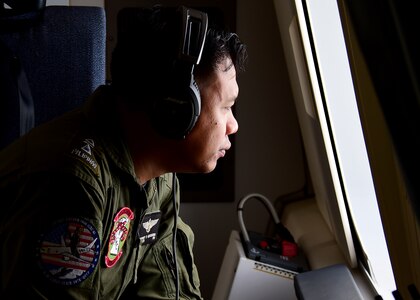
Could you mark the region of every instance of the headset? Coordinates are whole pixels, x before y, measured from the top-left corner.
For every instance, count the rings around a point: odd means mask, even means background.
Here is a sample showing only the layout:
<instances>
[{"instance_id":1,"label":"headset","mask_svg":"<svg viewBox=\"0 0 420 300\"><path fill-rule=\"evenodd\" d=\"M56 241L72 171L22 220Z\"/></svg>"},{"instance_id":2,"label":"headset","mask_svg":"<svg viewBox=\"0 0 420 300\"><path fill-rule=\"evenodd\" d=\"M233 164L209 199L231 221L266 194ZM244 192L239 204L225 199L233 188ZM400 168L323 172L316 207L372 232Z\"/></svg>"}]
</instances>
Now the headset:
<instances>
[{"instance_id":1,"label":"headset","mask_svg":"<svg viewBox=\"0 0 420 300\"><path fill-rule=\"evenodd\" d=\"M177 10L181 17L181 33L179 45L173 65L172 74L167 87L164 87L165 91L164 96L155 100L152 110L152 122L156 130L165 137L179 139L184 139L194 126L200 114L201 108L201 99L199 89L193 75L194 67L199 64L203 50L208 26L208 18L207 14L201 11L182 6Z\"/></svg>"}]
</instances>

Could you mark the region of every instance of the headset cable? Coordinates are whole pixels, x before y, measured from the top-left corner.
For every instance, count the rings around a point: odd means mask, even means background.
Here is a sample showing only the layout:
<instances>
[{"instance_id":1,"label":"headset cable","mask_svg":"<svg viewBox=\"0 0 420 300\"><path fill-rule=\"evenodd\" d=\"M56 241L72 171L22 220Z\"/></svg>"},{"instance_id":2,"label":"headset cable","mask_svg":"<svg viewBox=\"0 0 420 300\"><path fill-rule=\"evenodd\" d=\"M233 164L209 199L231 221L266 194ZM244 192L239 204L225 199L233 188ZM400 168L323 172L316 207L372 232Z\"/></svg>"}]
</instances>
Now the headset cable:
<instances>
[{"instance_id":1,"label":"headset cable","mask_svg":"<svg viewBox=\"0 0 420 300\"><path fill-rule=\"evenodd\" d=\"M176 248L177 240L176 242L177 230L177 225L178 215L177 202L176 177L176 173L173 173L173 183L172 181L173 193L174 218L173 233L172 248L173 254L173 259L175 278L175 294L176 292L175 299L178 300L179 298L179 277L178 268L177 257Z\"/></svg>"}]
</instances>

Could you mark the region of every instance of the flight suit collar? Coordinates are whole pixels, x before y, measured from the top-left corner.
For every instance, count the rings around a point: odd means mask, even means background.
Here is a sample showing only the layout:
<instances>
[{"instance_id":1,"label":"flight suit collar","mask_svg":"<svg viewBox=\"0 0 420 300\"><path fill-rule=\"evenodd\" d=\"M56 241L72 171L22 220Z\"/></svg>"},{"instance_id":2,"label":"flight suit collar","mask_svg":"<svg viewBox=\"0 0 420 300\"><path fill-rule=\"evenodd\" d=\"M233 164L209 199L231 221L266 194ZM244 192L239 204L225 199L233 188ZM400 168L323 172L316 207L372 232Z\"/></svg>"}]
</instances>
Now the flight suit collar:
<instances>
[{"instance_id":1,"label":"flight suit collar","mask_svg":"<svg viewBox=\"0 0 420 300\"><path fill-rule=\"evenodd\" d=\"M87 119L101 138L104 148L114 164L126 174L131 177L139 187L145 194L149 205L154 198L157 192L157 183L154 179L149 181L144 185L140 184L135 173L133 161L127 146L123 138L123 133L116 112L116 102L117 98L110 86L104 86L97 87L95 91L85 104L83 108L83 111Z\"/></svg>"}]
</instances>

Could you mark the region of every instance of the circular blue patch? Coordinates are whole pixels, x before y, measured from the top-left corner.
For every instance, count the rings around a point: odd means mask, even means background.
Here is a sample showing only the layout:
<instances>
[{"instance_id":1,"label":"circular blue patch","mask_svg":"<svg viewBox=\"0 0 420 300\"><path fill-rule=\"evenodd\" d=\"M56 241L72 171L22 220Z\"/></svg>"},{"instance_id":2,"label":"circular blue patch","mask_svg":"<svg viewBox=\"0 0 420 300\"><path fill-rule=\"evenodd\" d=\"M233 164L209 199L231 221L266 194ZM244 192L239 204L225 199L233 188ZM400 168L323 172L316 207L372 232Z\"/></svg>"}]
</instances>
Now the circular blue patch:
<instances>
[{"instance_id":1,"label":"circular blue patch","mask_svg":"<svg viewBox=\"0 0 420 300\"><path fill-rule=\"evenodd\" d=\"M85 280L94 270L99 260L100 248L100 241L98 233L95 227L86 220L79 218L67 218L54 223L50 230L41 235L37 249L37 256L39 265L44 275L51 281L58 284L69 286L78 284Z\"/></svg>"}]
</instances>

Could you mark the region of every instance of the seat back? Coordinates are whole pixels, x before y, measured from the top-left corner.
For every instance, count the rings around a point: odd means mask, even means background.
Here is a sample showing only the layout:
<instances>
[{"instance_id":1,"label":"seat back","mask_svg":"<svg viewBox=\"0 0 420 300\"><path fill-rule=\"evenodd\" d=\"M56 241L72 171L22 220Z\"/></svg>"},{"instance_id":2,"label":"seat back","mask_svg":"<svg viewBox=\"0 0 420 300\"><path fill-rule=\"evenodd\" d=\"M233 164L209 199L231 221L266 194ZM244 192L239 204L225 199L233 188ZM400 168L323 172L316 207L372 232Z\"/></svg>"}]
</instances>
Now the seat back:
<instances>
[{"instance_id":1,"label":"seat back","mask_svg":"<svg viewBox=\"0 0 420 300\"><path fill-rule=\"evenodd\" d=\"M42 10L42 14L37 21L19 28L3 26L0 30L0 40L16 55L26 75L29 88L33 99L34 127L78 106L100 85L105 83L105 72L106 26L104 9L100 7L58 6L48 6ZM10 142L21 134L20 132L11 137L0 136L0 147ZM20 116L11 120L13 124L3 125L14 129L22 121ZM6 120L11 111L0 111L0 118ZM12 105L19 106L18 101ZM8 99L0 99L1 103Z\"/></svg>"}]
</instances>

